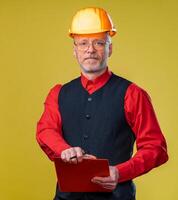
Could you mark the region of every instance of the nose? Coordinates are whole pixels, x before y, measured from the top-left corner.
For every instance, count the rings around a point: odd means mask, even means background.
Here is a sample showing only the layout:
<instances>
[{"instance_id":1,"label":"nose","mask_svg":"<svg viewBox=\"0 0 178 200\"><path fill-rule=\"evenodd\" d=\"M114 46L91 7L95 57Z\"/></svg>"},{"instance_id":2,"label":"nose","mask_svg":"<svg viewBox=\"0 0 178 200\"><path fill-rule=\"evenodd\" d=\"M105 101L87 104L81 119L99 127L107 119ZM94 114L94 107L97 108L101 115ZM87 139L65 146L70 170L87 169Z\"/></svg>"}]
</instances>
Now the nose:
<instances>
[{"instance_id":1,"label":"nose","mask_svg":"<svg viewBox=\"0 0 178 200\"><path fill-rule=\"evenodd\" d=\"M88 48L87 51L89 53L95 53L96 51L96 50L93 45L93 43L90 43Z\"/></svg>"}]
</instances>

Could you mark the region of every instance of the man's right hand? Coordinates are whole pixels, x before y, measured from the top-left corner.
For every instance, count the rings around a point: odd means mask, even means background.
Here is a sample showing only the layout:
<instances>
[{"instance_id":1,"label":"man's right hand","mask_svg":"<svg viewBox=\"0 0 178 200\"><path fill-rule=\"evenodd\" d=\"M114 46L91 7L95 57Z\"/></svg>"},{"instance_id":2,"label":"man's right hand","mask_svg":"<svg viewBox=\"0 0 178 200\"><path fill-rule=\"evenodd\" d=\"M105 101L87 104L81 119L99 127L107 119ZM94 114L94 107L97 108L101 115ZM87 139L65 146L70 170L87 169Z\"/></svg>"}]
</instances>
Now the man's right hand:
<instances>
[{"instance_id":1,"label":"man's right hand","mask_svg":"<svg viewBox=\"0 0 178 200\"><path fill-rule=\"evenodd\" d=\"M84 150L83 150L79 147L73 147L68 149L67 149L63 151L62 151L61 155L61 159L65 162L68 162L73 164L77 164L78 162L82 162L83 159L96 159L96 157L92 155L86 154L85 154Z\"/></svg>"}]
</instances>

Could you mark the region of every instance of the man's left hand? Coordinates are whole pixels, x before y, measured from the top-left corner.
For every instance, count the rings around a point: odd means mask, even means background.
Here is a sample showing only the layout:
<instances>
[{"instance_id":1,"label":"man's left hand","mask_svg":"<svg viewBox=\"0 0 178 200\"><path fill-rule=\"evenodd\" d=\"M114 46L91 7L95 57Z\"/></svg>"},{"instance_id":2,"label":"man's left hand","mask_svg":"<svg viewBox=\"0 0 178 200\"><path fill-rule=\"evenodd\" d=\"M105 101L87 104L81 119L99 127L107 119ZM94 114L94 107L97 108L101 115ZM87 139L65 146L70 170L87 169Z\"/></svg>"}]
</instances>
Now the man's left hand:
<instances>
[{"instance_id":1,"label":"man's left hand","mask_svg":"<svg viewBox=\"0 0 178 200\"><path fill-rule=\"evenodd\" d=\"M91 182L92 180L92 182L100 185L104 188L111 190L114 190L116 187L118 183L119 173L117 168L113 166L110 166L109 168L110 172L110 176L106 177L96 177L92 178Z\"/></svg>"}]
</instances>

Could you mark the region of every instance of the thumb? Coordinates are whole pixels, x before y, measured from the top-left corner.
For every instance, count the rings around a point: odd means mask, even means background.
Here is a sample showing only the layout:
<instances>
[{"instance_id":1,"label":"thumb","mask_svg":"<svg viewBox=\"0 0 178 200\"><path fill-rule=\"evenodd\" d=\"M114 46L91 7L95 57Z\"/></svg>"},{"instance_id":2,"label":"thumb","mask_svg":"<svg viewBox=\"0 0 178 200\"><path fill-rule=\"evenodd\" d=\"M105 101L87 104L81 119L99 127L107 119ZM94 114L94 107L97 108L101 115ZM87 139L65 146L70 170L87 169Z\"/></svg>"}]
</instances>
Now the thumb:
<instances>
[{"instance_id":1,"label":"thumb","mask_svg":"<svg viewBox=\"0 0 178 200\"><path fill-rule=\"evenodd\" d=\"M93 155L89 154L86 154L82 157L85 159L96 159L97 157Z\"/></svg>"}]
</instances>

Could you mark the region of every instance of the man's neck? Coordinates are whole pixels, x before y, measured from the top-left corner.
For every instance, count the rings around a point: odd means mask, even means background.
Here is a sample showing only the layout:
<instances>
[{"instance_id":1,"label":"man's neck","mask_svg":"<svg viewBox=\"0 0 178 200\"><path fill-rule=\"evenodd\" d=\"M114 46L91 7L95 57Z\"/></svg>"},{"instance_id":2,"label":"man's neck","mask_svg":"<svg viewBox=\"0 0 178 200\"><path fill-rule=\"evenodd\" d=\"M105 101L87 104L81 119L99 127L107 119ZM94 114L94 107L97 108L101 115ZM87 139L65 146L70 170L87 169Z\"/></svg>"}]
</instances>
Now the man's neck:
<instances>
[{"instance_id":1,"label":"man's neck","mask_svg":"<svg viewBox=\"0 0 178 200\"><path fill-rule=\"evenodd\" d=\"M89 80L94 80L95 79L104 73L107 69L108 68L104 68L104 69L98 72L88 73L87 73L83 71L82 72L83 75Z\"/></svg>"}]
</instances>

